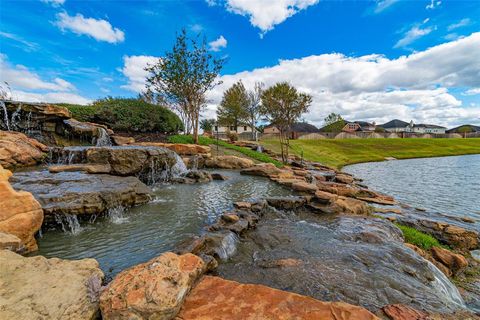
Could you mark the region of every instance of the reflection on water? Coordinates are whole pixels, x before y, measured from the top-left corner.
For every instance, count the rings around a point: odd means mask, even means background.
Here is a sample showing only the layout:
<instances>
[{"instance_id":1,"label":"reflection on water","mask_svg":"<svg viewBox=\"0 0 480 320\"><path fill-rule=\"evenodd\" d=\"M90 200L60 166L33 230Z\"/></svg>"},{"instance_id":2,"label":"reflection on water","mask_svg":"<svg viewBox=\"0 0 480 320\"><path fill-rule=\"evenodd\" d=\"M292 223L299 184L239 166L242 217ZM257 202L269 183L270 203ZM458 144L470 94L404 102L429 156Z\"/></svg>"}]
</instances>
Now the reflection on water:
<instances>
[{"instance_id":1,"label":"reflection on water","mask_svg":"<svg viewBox=\"0 0 480 320\"><path fill-rule=\"evenodd\" d=\"M36 254L53 257L76 259L85 258L94 258L98 260L102 268L107 274L112 275L133 265L144 262L164 252L172 249L175 245L188 236L199 234L204 226L215 221L218 215L224 211L232 208L233 202L277 195L288 195L289 191L267 179L249 176L241 176L238 172L230 171L219 171L231 178L226 181L214 181L210 183L191 185L160 185L154 188L155 198L149 204L129 209L124 211L118 208L111 210L107 216L98 218L92 223L82 222L82 231L74 235L57 230L51 230L44 232L43 237L38 239L39 250Z\"/></svg>"},{"instance_id":2,"label":"reflection on water","mask_svg":"<svg viewBox=\"0 0 480 320\"><path fill-rule=\"evenodd\" d=\"M357 164L346 167L345 171L363 179L366 185L375 190L383 192L393 196L401 202L430 211L457 216L469 216L480 219L480 154L448 157L414 159Z\"/></svg>"}]
</instances>

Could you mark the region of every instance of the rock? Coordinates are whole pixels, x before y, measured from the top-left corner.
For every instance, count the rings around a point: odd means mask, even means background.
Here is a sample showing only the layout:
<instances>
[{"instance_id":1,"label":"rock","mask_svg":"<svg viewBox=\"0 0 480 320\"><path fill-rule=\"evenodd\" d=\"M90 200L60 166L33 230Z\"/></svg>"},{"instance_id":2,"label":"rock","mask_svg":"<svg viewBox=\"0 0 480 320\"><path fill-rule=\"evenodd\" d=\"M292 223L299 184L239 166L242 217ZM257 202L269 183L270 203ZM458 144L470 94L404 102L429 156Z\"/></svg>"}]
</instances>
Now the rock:
<instances>
[{"instance_id":1,"label":"rock","mask_svg":"<svg viewBox=\"0 0 480 320\"><path fill-rule=\"evenodd\" d=\"M15 112L18 108L24 113L31 113L40 118L41 117L44 121L48 121L60 119L66 119L71 118L71 114L69 110L65 107L55 105L46 103L34 103L30 102L28 103L24 102L12 101L4 101L7 109L10 112Z\"/></svg>"},{"instance_id":2,"label":"rock","mask_svg":"<svg viewBox=\"0 0 480 320\"><path fill-rule=\"evenodd\" d=\"M213 177L212 176L209 172L205 171L196 170L192 171L194 170L187 172L184 177L192 180L197 183L203 183L212 181Z\"/></svg>"},{"instance_id":3,"label":"rock","mask_svg":"<svg viewBox=\"0 0 480 320\"><path fill-rule=\"evenodd\" d=\"M279 174L282 173L282 170L276 167L274 164L270 163L260 163L262 164L257 164L251 167L241 170L241 174L268 177L274 176Z\"/></svg>"},{"instance_id":4,"label":"rock","mask_svg":"<svg viewBox=\"0 0 480 320\"><path fill-rule=\"evenodd\" d=\"M92 214L98 214L106 212L108 209L120 206L127 207L147 203L151 198L151 190L136 177L123 177L101 174L88 174L81 172L69 172L51 173L46 170L39 171L19 172L12 177L12 186L16 189L31 192L40 203L46 217L52 218L52 215L59 214L73 215Z\"/></svg>"},{"instance_id":5,"label":"rock","mask_svg":"<svg viewBox=\"0 0 480 320\"><path fill-rule=\"evenodd\" d=\"M240 209L248 210L251 209L252 205L252 203L248 202L235 202L234 205L235 208Z\"/></svg>"},{"instance_id":6,"label":"rock","mask_svg":"<svg viewBox=\"0 0 480 320\"><path fill-rule=\"evenodd\" d=\"M273 260L269 261L261 262L258 263L259 266L265 268L277 268L292 267L296 267L302 264L303 262L299 259L285 258L283 259Z\"/></svg>"},{"instance_id":7,"label":"rock","mask_svg":"<svg viewBox=\"0 0 480 320\"><path fill-rule=\"evenodd\" d=\"M310 193L314 194L318 189L316 186L316 185L308 183L304 181L300 181L302 182L296 182L291 185L291 188L296 191Z\"/></svg>"},{"instance_id":8,"label":"rock","mask_svg":"<svg viewBox=\"0 0 480 320\"><path fill-rule=\"evenodd\" d=\"M0 231L11 234L19 238L27 251L33 251L37 250L37 245L34 236L37 231L41 228L44 216L41 206L34 198L31 193L22 191L18 192L13 189L8 180L11 175L10 171L3 169L0 164Z\"/></svg>"},{"instance_id":9,"label":"rock","mask_svg":"<svg viewBox=\"0 0 480 320\"><path fill-rule=\"evenodd\" d=\"M222 214L221 219L226 222L229 223L235 223L239 221L239 216L233 213L224 213L226 214Z\"/></svg>"},{"instance_id":10,"label":"rock","mask_svg":"<svg viewBox=\"0 0 480 320\"><path fill-rule=\"evenodd\" d=\"M367 215L371 213L371 209L365 202L356 199L340 196L332 201L332 206L335 212L344 214L361 215Z\"/></svg>"},{"instance_id":11,"label":"rock","mask_svg":"<svg viewBox=\"0 0 480 320\"><path fill-rule=\"evenodd\" d=\"M421 256L422 257L427 259L428 257L427 253L422 249L413 244L407 243L405 243L405 246L411 249Z\"/></svg>"},{"instance_id":12,"label":"rock","mask_svg":"<svg viewBox=\"0 0 480 320\"><path fill-rule=\"evenodd\" d=\"M98 300L103 274L95 259L65 260L55 258L47 259L42 256L31 257L27 258L3 249L0 253L0 277L1 281L0 292L0 319L47 319L92 320L97 318L99 309Z\"/></svg>"},{"instance_id":13,"label":"rock","mask_svg":"<svg viewBox=\"0 0 480 320\"><path fill-rule=\"evenodd\" d=\"M103 320L117 319L173 319L179 311L186 296L199 277L205 270L205 264L199 257L188 253L180 256L170 252L167 252L149 261L126 270L117 275L114 279L102 293L100 299L100 306Z\"/></svg>"},{"instance_id":14,"label":"rock","mask_svg":"<svg viewBox=\"0 0 480 320\"><path fill-rule=\"evenodd\" d=\"M71 172L80 171L92 174L104 173L107 174L111 172L111 166L108 164L72 164L70 165L57 165L49 166L48 168L49 172L53 173L66 172Z\"/></svg>"},{"instance_id":15,"label":"rock","mask_svg":"<svg viewBox=\"0 0 480 320\"><path fill-rule=\"evenodd\" d=\"M218 173L211 173L211 176L213 180L216 180L225 181L229 179L229 177L225 175Z\"/></svg>"},{"instance_id":16,"label":"rock","mask_svg":"<svg viewBox=\"0 0 480 320\"><path fill-rule=\"evenodd\" d=\"M372 320L378 318L363 308L340 302L322 302L309 297L275 289L260 285L246 284L225 280L217 277L205 276L193 289L187 298L177 318L185 320L216 319L242 320L247 319L296 319L349 320Z\"/></svg>"},{"instance_id":17,"label":"rock","mask_svg":"<svg viewBox=\"0 0 480 320\"><path fill-rule=\"evenodd\" d=\"M297 196L293 196L291 197L270 197L266 199L267 203L271 206L277 209L287 210L291 210L299 208L305 205L307 202L305 197Z\"/></svg>"},{"instance_id":18,"label":"rock","mask_svg":"<svg viewBox=\"0 0 480 320\"><path fill-rule=\"evenodd\" d=\"M99 130L101 129L108 130L108 127L99 124L88 122L81 122L77 120L73 119L63 120L64 125L64 129L71 135L82 137L86 137L91 138L100 136Z\"/></svg>"},{"instance_id":19,"label":"rock","mask_svg":"<svg viewBox=\"0 0 480 320\"><path fill-rule=\"evenodd\" d=\"M201 257L210 256L220 261L225 261L235 254L237 249L238 238L234 232L223 230L216 232L209 232L199 237L195 237L184 241L177 247L176 253L179 254L191 253Z\"/></svg>"},{"instance_id":20,"label":"rock","mask_svg":"<svg viewBox=\"0 0 480 320\"><path fill-rule=\"evenodd\" d=\"M340 173L335 176L335 180L340 183L346 184L350 184L354 182L354 178L350 175L344 173L340 174Z\"/></svg>"},{"instance_id":21,"label":"rock","mask_svg":"<svg viewBox=\"0 0 480 320\"><path fill-rule=\"evenodd\" d=\"M140 146L161 147L166 148L171 150L182 156L187 155L193 155L204 154L206 155L211 153L211 149L209 146L205 146L193 144L173 144L169 143L151 142L137 142L134 144Z\"/></svg>"},{"instance_id":22,"label":"rock","mask_svg":"<svg viewBox=\"0 0 480 320\"><path fill-rule=\"evenodd\" d=\"M8 233L0 232L0 250L8 250L21 253L23 250L24 252L24 247L21 240L16 236Z\"/></svg>"},{"instance_id":23,"label":"rock","mask_svg":"<svg viewBox=\"0 0 480 320\"><path fill-rule=\"evenodd\" d=\"M36 140L28 137L22 133L11 131L0 131L0 165L7 169L12 168L37 165L45 158L45 152L48 152L48 147L42 144Z\"/></svg>"},{"instance_id":24,"label":"rock","mask_svg":"<svg viewBox=\"0 0 480 320\"><path fill-rule=\"evenodd\" d=\"M327 204L333 202L338 196L334 194L328 192L320 191L320 190L315 192L315 198L321 202L322 203Z\"/></svg>"},{"instance_id":25,"label":"rock","mask_svg":"<svg viewBox=\"0 0 480 320\"><path fill-rule=\"evenodd\" d=\"M111 138L115 145L120 146L124 146L129 144L133 144L135 143L135 139L133 137L129 137L121 136L114 134L116 135L111 135Z\"/></svg>"},{"instance_id":26,"label":"rock","mask_svg":"<svg viewBox=\"0 0 480 320\"><path fill-rule=\"evenodd\" d=\"M251 167L255 164L252 160L235 156L229 155L223 156L216 156L206 160L204 165L209 168L234 169L242 169Z\"/></svg>"},{"instance_id":27,"label":"rock","mask_svg":"<svg viewBox=\"0 0 480 320\"><path fill-rule=\"evenodd\" d=\"M387 315L390 320L428 320L429 318L427 313L420 311L405 305L399 304L392 304L382 308L382 311Z\"/></svg>"},{"instance_id":28,"label":"rock","mask_svg":"<svg viewBox=\"0 0 480 320\"><path fill-rule=\"evenodd\" d=\"M459 254L454 253L446 249L438 247L432 247L431 249L432 257L436 260L440 262L444 265L450 270L453 275L455 275L461 272L468 266L468 262L466 258Z\"/></svg>"}]
</instances>

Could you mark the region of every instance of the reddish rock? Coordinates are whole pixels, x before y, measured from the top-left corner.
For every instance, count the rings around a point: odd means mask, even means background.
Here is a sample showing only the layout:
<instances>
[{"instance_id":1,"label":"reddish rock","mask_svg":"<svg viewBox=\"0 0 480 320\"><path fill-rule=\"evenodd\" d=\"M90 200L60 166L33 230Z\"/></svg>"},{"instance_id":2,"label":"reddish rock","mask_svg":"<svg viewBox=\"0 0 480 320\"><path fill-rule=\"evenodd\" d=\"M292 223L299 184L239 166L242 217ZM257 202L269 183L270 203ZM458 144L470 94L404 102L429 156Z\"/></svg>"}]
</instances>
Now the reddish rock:
<instances>
[{"instance_id":1,"label":"reddish rock","mask_svg":"<svg viewBox=\"0 0 480 320\"><path fill-rule=\"evenodd\" d=\"M118 146L122 146L135 143L135 139L132 137L127 137L116 135L112 135L111 138L113 140L114 144Z\"/></svg>"},{"instance_id":2,"label":"reddish rock","mask_svg":"<svg viewBox=\"0 0 480 320\"><path fill-rule=\"evenodd\" d=\"M100 306L103 320L116 319L173 319L179 311L185 297L198 278L205 270L205 265L202 259L192 254L188 253L181 256L168 252L145 263L133 267L118 274L100 296Z\"/></svg>"},{"instance_id":3,"label":"reddish rock","mask_svg":"<svg viewBox=\"0 0 480 320\"><path fill-rule=\"evenodd\" d=\"M315 198L319 200L324 203L330 203L330 202L335 200L338 196L334 194L327 192L318 190L318 191L315 192Z\"/></svg>"},{"instance_id":4,"label":"reddish rock","mask_svg":"<svg viewBox=\"0 0 480 320\"><path fill-rule=\"evenodd\" d=\"M333 201L332 206L337 213L357 215L367 215L371 212L371 208L363 201L351 198L340 196Z\"/></svg>"},{"instance_id":5,"label":"reddish rock","mask_svg":"<svg viewBox=\"0 0 480 320\"><path fill-rule=\"evenodd\" d=\"M291 185L291 188L296 191L311 193L315 193L318 189L315 185L304 181L299 181L301 182L296 182Z\"/></svg>"},{"instance_id":6,"label":"reddish rock","mask_svg":"<svg viewBox=\"0 0 480 320\"><path fill-rule=\"evenodd\" d=\"M262 164L257 164L249 168L243 169L240 174L259 176L269 177L273 176L278 175L283 172L282 171L282 170L276 167L274 164L270 163L260 163Z\"/></svg>"},{"instance_id":7,"label":"reddish rock","mask_svg":"<svg viewBox=\"0 0 480 320\"><path fill-rule=\"evenodd\" d=\"M390 320L428 320L428 314L423 312L404 305L398 304L392 304L394 305L389 305L382 308L383 312L387 315Z\"/></svg>"},{"instance_id":8,"label":"reddish rock","mask_svg":"<svg viewBox=\"0 0 480 320\"><path fill-rule=\"evenodd\" d=\"M234 223L239 221L239 216L233 213L223 213L221 217L222 220L228 223Z\"/></svg>"},{"instance_id":9,"label":"reddish rock","mask_svg":"<svg viewBox=\"0 0 480 320\"><path fill-rule=\"evenodd\" d=\"M233 169L242 169L251 167L255 164L252 160L235 156L228 155L224 156L218 156L210 158L205 161L205 166L209 168Z\"/></svg>"},{"instance_id":10,"label":"reddish rock","mask_svg":"<svg viewBox=\"0 0 480 320\"><path fill-rule=\"evenodd\" d=\"M354 179L351 175L346 174L342 173L341 175L340 173L335 176L335 180L341 183L348 184L349 184L353 183Z\"/></svg>"},{"instance_id":11,"label":"reddish rock","mask_svg":"<svg viewBox=\"0 0 480 320\"><path fill-rule=\"evenodd\" d=\"M234 204L235 208L240 209L244 209L248 210L251 209L252 205L252 203L248 202L244 202L240 201L242 202L235 202Z\"/></svg>"},{"instance_id":12,"label":"reddish rock","mask_svg":"<svg viewBox=\"0 0 480 320\"><path fill-rule=\"evenodd\" d=\"M450 270L453 275L457 274L462 271L468 266L468 262L466 258L459 254L454 253L449 250L438 247L432 247L431 249L432 257L436 260L440 262L444 265Z\"/></svg>"},{"instance_id":13,"label":"reddish rock","mask_svg":"<svg viewBox=\"0 0 480 320\"><path fill-rule=\"evenodd\" d=\"M45 152L48 152L48 147L42 144L36 140L28 137L23 133L11 131L0 131L0 165L7 169L11 168L36 165L43 160L45 156Z\"/></svg>"},{"instance_id":14,"label":"reddish rock","mask_svg":"<svg viewBox=\"0 0 480 320\"><path fill-rule=\"evenodd\" d=\"M31 193L22 191L16 192L11 186L8 180L11 175L10 171L4 169L0 166L0 232L8 233L17 237L21 240L27 251L34 251L38 248L34 237L35 233L39 230L42 224L44 216L41 206L34 198Z\"/></svg>"},{"instance_id":15,"label":"reddish rock","mask_svg":"<svg viewBox=\"0 0 480 320\"><path fill-rule=\"evenodd\" d=\"M112 167L108 164L72 164L70 165L57 165L49 166L48 168L49 172L53 173L64 172L73 172L80 171L89 173L93 174L110 173Z\"/></svg>"},{"instance_id":16,"label":"reddish rock","mask_svg":"<svg viewBox=\"0 0 480 320\"><path fill-rule=\"evenodd\" d=\"M191 155L206 154L204 155L210 154L211 150L210 146L205 146L193 144L174 144L170 143L150 142L136 142L135 145L146 146L163 147L171 150L175 152L180 155Z\"/></svg>"},{"instance_id":17,"label":"reddish rock","mask_svg":"<svg viewBox=\"0 0 480 320\"><path fill-rule=\"evenodd\" d=\"M245 284L210 276L205 276L193 290L187 298L181 310L176 319L180 320L228 320L281 319L350 320L368 320L379 319L374 315L363 308L340 302L323 302L312 298L259 285Z\"/></svg>"},{"instance_id":18,"label":"reddish rock","mask_svg":"<svg viewBox=\"0 0 480 320\"><path fill-rule=\"evenodd\" d=\"M0 250L8 250L21 253L24 249L22 242L17 236L8 233L0 232Z\"/></svg>"},{"instance_id":19,"label":"reddish rock","mask_svg":"<svg viewBox=\"0 0 480 320\"><path fill-rule=\"evenodd\" d=\"M403 244L408 247L424 258L428 258L428 256L427 254L424 250L413 244L407 243Z\"/></svg>"}]
</instances>

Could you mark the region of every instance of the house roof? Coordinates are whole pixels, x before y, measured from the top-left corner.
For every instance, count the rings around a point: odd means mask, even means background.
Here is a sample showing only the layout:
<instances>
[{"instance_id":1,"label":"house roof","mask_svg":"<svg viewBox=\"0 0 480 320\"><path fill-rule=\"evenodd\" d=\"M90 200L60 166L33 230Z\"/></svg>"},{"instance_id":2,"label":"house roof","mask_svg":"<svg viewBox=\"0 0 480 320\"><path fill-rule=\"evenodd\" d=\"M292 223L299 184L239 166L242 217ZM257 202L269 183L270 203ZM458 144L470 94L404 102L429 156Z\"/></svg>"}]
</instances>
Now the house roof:
<instances>
[{"instance_id":1,"label":"house roof","mask_svg":"<svg viewBox=\"0 0 480 320\"><path fill-rule=\"evenodd\" d=\"M398 119L394 119L384 124L378 126L385 128L385 129L392 128L404 128L410 124L406 122Z\"/></svg>"},{"instance_id":2,"label":"house roof","mask_svg":"<svg viewBox=\"0 0 480 320\"><path fill-rule=\"evenodd\" d=\"M364 121L353 121L353 123L356 123L362 127L365 127L374 126L373 123L371 123Z\"/></svg>"},{"instance_id":3,"label":"house roof","mask_svg":"<svg viewBox=\"0 0 480 320\"><path fill-rule=\"evenodd\" d=\"M445 131L448 133L454 133L458 132L459 129L463 127L468 127L474 132L480 132L480 126L471 125L469 124L465 124Z\"/></svg>"},{"instance_id":4,"label":"house roof","mask_svg":"<svg viewBox=\"0 0 480 320\"><path fill-rule=\"evenodd\" d=\"M305 122L296 122L298 123L294 123L291 128L291 131L297 132L312 133L319 132L319 129L313 125ZM268 128L275 127L275 125L271 124L267 126L264 128Z\"/></svg>"},{"instance_id":5,"label":"house roof","mask_svg":"<svg viewBox=\"0 0 480 320\"><path fill-rule=\"evenodd\" d=\"M433 128L446 129L445 127L436 125L426 124L414 124L414 127L420 127L429 128Z\"/></svg>"}]
</instances>

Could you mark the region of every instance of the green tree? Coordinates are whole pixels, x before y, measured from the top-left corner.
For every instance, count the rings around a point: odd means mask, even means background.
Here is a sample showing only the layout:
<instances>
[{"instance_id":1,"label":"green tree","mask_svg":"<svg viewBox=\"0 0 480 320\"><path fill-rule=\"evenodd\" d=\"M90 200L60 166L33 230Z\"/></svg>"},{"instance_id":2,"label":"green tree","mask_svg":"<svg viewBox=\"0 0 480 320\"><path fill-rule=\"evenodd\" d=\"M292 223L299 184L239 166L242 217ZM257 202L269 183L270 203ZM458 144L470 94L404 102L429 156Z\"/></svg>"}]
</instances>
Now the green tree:
<instances>
[{"instance_id":1,"label":"green tree","mask_svg":"<svg viewBox=\"0 0 480 320\"><path fill-rule=\"evenodd\" d=\"M215 119L202 119L200 122L200 128L205 132L211 132L215 123Z\"/></svg>"},{"instance_id":2,"label":"green tree","mask_svg":"<svg viewBox=\"0 0 480 320\"><path fill-rule=\"evenodd\" d=\"M327 126L334 123L339 121L344 120L340 114L338 114L331 112L328 116L324 118L325 126Z\"/></svg>"},{"instance_id":3,"label":"green tree","mask_svg":"<svg viewBox=\"0 0 480 320\"><path fill-rule=\"evenodd\" d=\"M208 50L206 40L198 41L198 38L189 38L184 28L177 36L176 41L171 51L167 51L155 64L147 66L146 71L150 72L147 78L147 89L158 95L160 100L167 102L170 107L176 109L179 113L184 123L184 125L187 135L193 129L194 142L198 144L199 116L206 104L206 92L212 89L219 84L218 75L226 60L217 58L210 54Z\"/></svg>"},{"instance_id":4,"label":"green tree","mask_svg":"<svg viewBox=\"0 0 480 320\"><path fill-rule=\"evenodd\" d=\"M463 137L466 138L468 132L469 133L473 132L473 129L468 125L464 125L460 127L457 130L458 133L463 134Z\"/></svg>"},{"instance_id":5,"label":"green tree","mask_svg":"<svg viewBox=\"0 0 480 320\"><path fill-rule=\"evenodd\" d=\"M247 111L250 103L249 96L242 82L238 81L225 91L223 95L222 100L217 110L217 119L220 124L226 126L234 126L237 132L237 126L244 122L248 119L249 115Z\"/></svg>"},{"instance_id":6,"label":"green tree","mask_svg":"<svg viewBox=\"0 0 480 320\"><path fill-rule=\"evenodd\" d=\"M270 121L270 123L278 128L280 132L279 136L281 149L282 160L285 164L288 160L289 152L289 145L291 126L300 118L302 114L307 112L312 101L312 97L307 94L298 92L297 89L286 82L282 82L270 87L263 92L261 98L260 114Z\"/></svg>"}]
</instances>

